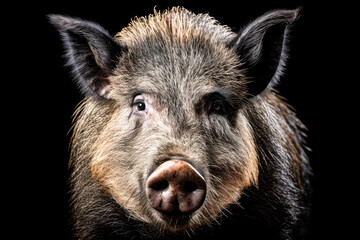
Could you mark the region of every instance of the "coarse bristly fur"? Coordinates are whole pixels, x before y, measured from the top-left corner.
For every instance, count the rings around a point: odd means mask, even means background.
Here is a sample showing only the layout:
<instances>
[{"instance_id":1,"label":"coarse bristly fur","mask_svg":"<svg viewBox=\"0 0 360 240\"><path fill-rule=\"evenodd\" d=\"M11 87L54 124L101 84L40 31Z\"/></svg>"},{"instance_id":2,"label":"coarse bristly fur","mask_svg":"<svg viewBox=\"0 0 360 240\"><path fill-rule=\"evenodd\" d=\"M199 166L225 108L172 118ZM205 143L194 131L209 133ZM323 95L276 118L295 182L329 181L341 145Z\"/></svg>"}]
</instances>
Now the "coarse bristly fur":
<instances>
[{"instance_id":1,"label":"coarse bristly fur","mask_svg":"<svg viewBox=\"0 0 360 240\"><path fill-rule=\"evenodd\" d=\"M75 114L71 156L71 173L72 204L75 235L80 239L255 239L298 239L305 235L310 208L309 200L311 171L304 148L304 126L291 109L274 90L284 70L287 51L289 29L298 17L299 10L277 10L267 13L253 21L236 34L228 27L220 25L215 19L206 14L195 14L181 7L176 7L163 12L156 12L148 17L136 18L113 38L99 25L79 19L57 15L49 15L50 21L59 29L66 48L66 57L78 84L85 97ZM180 158L190 163L205 179L207 188L205 201L199 209L191 213L173 216L160 213L149 205L145 192L146 180L155 168L170 158Z\"/></svg>"}]
</instances>

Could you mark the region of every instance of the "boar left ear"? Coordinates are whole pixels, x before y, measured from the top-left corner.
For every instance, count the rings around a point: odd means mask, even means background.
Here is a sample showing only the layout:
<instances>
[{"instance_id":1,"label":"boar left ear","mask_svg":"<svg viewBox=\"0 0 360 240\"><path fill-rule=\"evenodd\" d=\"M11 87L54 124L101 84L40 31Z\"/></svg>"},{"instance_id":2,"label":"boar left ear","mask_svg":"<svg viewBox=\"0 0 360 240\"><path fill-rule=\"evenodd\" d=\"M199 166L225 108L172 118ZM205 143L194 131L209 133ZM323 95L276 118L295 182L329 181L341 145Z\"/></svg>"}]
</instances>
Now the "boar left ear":
<instances>
[{"instance_id":1,"label":"boar left ear","mask_svg":"<svg viewBox=\"0 0 360 240\"><path fill-rule=\"evenodd\" d=\"M111 94L112 88L108 79L112 71L115 67L119 56L121 52L121 48L104 28L94 23L75 18L59 15L48 15L50 21L60 32L66 51L67 64L71 67L77 84L79 85L81 92L87 95L93 95L105 98L111 98Z\"/></svg>"},{"instance_id":2,"label":"boar left ear","mask_svg":"<svg viewBox=\"0 0 360 240\"><path fill-rule=\"evenodd\" d=\"M241 68L246 70L245 75L248 79L248 92L249 96L255 96L267 89L271 89L277 82L284 69L287 53L288 30L291 25L298 17L300 9L294 10L277 10L269 12L258 18L245 27L230 43L229 46L236 49L242 63Z\"/></svg>"}]
</instances>

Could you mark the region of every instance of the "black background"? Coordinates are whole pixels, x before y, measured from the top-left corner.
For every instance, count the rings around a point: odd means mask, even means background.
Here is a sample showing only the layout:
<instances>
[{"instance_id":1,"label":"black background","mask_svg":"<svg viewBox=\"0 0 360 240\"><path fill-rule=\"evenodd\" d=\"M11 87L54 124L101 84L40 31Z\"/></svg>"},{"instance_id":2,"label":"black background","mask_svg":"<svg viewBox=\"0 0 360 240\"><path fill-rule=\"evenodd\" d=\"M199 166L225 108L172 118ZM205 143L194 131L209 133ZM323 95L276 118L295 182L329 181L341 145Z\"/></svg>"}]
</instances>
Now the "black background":
<instances>
[{"instance_id":1,"label":"black background","mask_svg":"<svg viewBox=\"0 0 360 240\"><path fill-rule=\"evenodd\" d=\"M352 21L351 6L346 4L334 5L312 1L179 1L157 1L136 1L60 2L56 3L48 1L37 4L14 2L10 5L2 7L2 44L3 72L2 87L5 115L3 153L3 195L6 200L4 206L6 227L12 239L22 235L39 239L70 239L68 205L69 197L67 184L68 174L69 141L71 136L71 116L77 104L82 98L72 81L68 69L64 67L63 48L58 33L47 21L46 14L55 13L68 15L94 21L103 26L113 35L126 26L134 16L143 16L153 13L154 5L158 11L173 6L181 5L196 13L208 13L224 24L237 31L249 21L272 9L281 8L291 9L302 6L301 16L293 29L287 70L278 89L295 108L299 117L308 128L308 146L313 150L309 154L314 173L313 185L314 189L313 210L309 239L325 239L331 237L345 239L352 237L352 231L357 224L358 213L355 200L357 198L356 173L358 156L350 154L356 145L356 130L351 120L356 118L358 108L349 106L357 97L349 92L355 87L354 78L347 75L351 60L342 56L342 52L353 54L352 32L347 26Z\"/></svg>"}]
</instances>

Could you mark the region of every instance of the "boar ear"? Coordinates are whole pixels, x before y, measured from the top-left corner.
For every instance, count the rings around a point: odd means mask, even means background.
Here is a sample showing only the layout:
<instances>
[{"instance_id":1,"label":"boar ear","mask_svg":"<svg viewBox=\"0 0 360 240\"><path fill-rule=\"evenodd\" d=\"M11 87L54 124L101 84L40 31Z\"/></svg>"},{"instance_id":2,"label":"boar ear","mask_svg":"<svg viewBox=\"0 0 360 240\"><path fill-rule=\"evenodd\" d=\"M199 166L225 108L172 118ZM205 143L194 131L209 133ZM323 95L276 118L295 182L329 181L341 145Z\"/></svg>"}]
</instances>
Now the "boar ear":
<instances>
[{"instance_id":1,"label":"boar ear","mask_svg":"<svg viewBox=\"0 0 360 240\"><path fill-rule=\"evenodd\" d=\"M59 30L66 50L67 65L71 67L77 84L78 84L83 94L90 95L95 95L106 98L111 98L111 94L112 88L108 79L109 76L116 65L117 60L121 52L121 48L119 44L117 44L107 31L100 26L94 23L75 18L68 17L60 15L48 15L50 22Z\"/></svg>"},{"instance_id":2,"label":"boar ear","mask_svg":"<svg viewBox=\"0 0 360 240\"><path fill-rule=\"evenodd\" d=\"M245 76L249 78L248 87L249 96L255 96L267 89L271 89L277 82L284 69L287 55L286 54L287 50L288 32L290 25L297 19L300 8L295 10L276 10L265 14L249 24L234 38L229 46L235 48L240 58L242 64L241 68L246 70Z\"/></svg>"}]
</instances>

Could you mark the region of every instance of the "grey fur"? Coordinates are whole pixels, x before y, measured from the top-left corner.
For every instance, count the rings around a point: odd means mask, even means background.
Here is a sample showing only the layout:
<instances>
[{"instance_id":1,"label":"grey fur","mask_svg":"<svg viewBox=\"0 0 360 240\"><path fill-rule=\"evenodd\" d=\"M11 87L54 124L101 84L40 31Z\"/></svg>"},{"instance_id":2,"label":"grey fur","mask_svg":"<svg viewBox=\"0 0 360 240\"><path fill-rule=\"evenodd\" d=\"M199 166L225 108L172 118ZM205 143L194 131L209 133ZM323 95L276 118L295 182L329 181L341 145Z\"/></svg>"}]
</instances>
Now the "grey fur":
<instances>
[{"instance_id":1,"label":"grey fur","mask_svg":"<svg viewBox=\"0 0 360 240\"><path fill-rule=\"evenodd\" d=\"M284 70L288 28L298 16L298 10L280 10L269 12L248 25L237 35L206 14L195 14L183 8L174 8L162 13L157 12L146 18L136 18L112 40L104 29L95 24L77 19L59 16L50 16L51 20L59 29L65 42L69 62L86 97L76 113L71 156L72 175L71 180L75 232L79 239L216 239L236 236L245 239L289 239L296 238L302 234L309 209L308 202L311 171L304 148L303 132L305 128L288 106L272 90ZM144 189L146 180L153 170L170 157L180 157L191 163L206 178L207 190L205 202L200 209L186 217L188 223L181 225L176 218L162 215L148 205ZM139 110L135 101L141 101L146 107ZM79 58L83 52L92 58ZM275 44L281 44L274 52L271 47ZM71 39L70 34L75 34L78 40ZM259 81L259 86L251 84Z\"/></svg>"}]
</instances>

